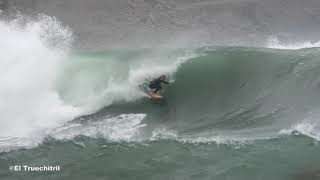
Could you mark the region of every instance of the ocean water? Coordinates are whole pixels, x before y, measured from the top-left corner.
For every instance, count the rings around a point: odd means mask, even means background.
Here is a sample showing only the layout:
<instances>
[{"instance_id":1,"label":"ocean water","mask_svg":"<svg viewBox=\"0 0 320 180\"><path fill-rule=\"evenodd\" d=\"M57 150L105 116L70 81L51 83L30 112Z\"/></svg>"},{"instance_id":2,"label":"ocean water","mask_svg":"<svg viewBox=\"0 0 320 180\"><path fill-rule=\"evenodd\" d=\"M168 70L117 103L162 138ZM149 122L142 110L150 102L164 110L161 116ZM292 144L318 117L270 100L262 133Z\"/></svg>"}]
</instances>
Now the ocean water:
<instances>
[{"instance_id":1,"label":"ocean water","mask_svg":"<svg viewBox=\"0 0 320 180\"><path fill-rule=\"evenodd\" d=\"M317 42L310 42L283 44L275 37L270 37L263 46L231 46L169 47L98 49L94 51L73 48L72 43L75 36L70 28L54 17L40 14L31 18L20 14L12 20L4 20L0 22L0 47L1 51L0 68L0 179L78 179L108 179L113 180L128 179L147 180L170 179L212 179L245 180L270 179L274 180L309 179L319 179L320 171L319 141L320 137L320 68L320 53ZM152 101L139 88L140 84L157 77L162 74L166 74L171 84L163 88L164 101ZM9 171L9 167L16 165L42 166L47 165L59 165L61 170L57 172L41 172Z\"/></svg>"}]
</instances>

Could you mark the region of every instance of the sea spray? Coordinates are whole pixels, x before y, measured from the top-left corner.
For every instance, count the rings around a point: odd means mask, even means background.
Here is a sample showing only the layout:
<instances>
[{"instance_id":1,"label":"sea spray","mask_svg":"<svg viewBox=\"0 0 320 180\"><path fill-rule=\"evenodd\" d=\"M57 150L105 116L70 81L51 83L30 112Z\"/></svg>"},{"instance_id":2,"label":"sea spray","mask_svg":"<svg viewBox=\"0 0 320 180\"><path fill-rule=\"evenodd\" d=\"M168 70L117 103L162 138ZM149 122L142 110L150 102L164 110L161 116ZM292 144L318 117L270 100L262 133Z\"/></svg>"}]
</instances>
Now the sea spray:
<instances>
[{"instance_id":1,"label":"sea spray","mask_svg":"<svg viewBox=\"0 0 320 180\"><path fill-rule=\"evenodd\" d=\"M10 21L0 21L0 35L1 39L0 44L1 53L0 66L0 112L1 116L0 121L0 136L2 141L4 137L19 138L23 139L20 144L27 146L36 142L40 142L44 137L47 131L75 117L79 112L77 109L65 103L60 97L57 91L56 86L57 77L60 72L60 66L67 56L72 38L72 32L61 24L56 18L47 16L42 14L33 19L19 15L14 19ZM10 141L3 140L2 146L10 146Z\"/></svg>"}]
</instances>

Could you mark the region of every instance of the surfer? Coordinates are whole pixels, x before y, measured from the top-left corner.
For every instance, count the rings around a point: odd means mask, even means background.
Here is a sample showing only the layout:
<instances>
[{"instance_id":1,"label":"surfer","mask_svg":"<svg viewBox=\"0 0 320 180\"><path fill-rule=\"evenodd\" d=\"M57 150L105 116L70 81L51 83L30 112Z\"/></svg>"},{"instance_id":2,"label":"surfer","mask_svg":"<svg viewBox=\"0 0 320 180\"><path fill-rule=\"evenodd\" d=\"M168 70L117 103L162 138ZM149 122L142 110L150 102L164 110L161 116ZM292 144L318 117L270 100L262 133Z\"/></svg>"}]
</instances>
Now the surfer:
<instances>
[{"instance_id":1,"label":"surfer","mask_svg":"<svg viewBox=\"0 0 320 180\"><path fill-rule=\"evenodd\" d=\"M151 88L155 94L160 90L162 89L161 83L168 84L170 83L166 81L165 82L166 75L161 75L159 78L155 79L154 80L150 82L149 86L150 90Z\"/></svg>"}]
</instances>

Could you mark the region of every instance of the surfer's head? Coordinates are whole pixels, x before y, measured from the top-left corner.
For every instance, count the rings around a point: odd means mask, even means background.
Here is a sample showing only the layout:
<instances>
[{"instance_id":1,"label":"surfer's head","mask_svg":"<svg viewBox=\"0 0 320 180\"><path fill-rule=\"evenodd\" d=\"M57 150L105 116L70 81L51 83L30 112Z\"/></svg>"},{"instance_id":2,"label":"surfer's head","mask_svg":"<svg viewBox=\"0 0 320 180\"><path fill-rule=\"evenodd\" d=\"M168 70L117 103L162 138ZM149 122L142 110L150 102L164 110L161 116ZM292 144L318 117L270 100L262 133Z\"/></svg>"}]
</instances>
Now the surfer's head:
<instances>
[{"instance_id":1,"label":"surfer's head","mask_svg":"<svg viewBox=\"0 0 320 180\"><path fill-rule=\"evenodd\" d=\"M166 75L162 75L161 74L160 79L164 80L166 77Z\"/></svg>"}]
</instances>

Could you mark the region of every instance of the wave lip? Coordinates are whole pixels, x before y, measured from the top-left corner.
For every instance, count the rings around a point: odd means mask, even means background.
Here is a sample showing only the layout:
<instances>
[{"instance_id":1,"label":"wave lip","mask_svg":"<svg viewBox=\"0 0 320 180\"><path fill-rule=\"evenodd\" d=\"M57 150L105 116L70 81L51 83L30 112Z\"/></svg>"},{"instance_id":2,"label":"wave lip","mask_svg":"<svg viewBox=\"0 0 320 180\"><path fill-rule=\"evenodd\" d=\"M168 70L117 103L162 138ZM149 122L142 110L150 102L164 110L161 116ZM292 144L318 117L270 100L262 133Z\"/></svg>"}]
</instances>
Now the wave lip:
<instances>
[{"instance_id":1,"label":"wave lip","mask_svg":"<svg viewBox=\"0 0 320 180\"><path fill-rule=\"evenodd\" d=\"M309 42L311 41L305 42L287 43L283 43L275 36L271 36L267 41L266 46L267 48L276 49L288 49L295 50L309 48L316 48L320 47L320 41L316 42Z\"/></svg>"},{"instance_id":2,"label":"wave lip","mask_svg":"<svg viewBox=\"0 0 320 180\"><path fill-rule=\"evenodd\" d=\"M318 129L316 124L314 124L307 122L302 122L297 124L291 128L287 129L282 129L279 133L279 134L288 135L294 134L295 135L303 135L311 138L317 141L320 141L320 131L319 127Z\"/></svg>"}]
</instances>

